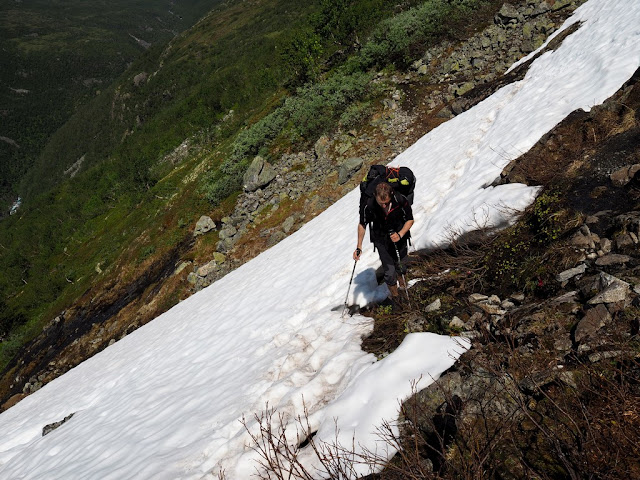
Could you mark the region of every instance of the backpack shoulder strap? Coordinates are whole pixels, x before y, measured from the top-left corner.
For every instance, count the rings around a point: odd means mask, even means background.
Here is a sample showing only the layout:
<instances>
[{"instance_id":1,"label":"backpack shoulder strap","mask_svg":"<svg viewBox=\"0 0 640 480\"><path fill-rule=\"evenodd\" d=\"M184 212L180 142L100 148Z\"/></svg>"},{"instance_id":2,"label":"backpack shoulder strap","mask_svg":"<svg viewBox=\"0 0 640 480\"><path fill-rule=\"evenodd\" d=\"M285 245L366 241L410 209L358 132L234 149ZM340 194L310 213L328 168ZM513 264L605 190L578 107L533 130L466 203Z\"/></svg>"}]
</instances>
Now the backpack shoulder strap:
<instances>
[{"instance_id":1,"label":"backpack shoulder strap","mask_svg":"<svg viewBox=\"0 0 640 480\"><path fill-rule=\"evenodd\" d=\"M410 208L411 203L408 198L404 195L398 192L394 192L395 197L398 204L402 211L403 219L406 222L409 216L406 209L408 207Z\"/></svg>"}]
</instances>

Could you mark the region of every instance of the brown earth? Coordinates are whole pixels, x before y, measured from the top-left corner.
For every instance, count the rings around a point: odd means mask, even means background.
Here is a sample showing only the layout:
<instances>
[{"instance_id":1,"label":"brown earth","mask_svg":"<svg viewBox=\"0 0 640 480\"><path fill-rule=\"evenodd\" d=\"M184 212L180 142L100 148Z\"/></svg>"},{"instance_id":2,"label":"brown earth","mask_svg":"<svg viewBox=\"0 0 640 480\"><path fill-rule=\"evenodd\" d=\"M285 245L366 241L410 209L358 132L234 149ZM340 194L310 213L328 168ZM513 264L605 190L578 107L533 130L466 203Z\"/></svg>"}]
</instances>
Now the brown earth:
<instances>
[{"instance_id":1,"label":"brown earth","mask_svg":"<svg viewBox=\"0 0 640 480\"><path fill-rule=\"evenodd\" d=\"M431 387L417 393L402 406L403 434L397 441L404 449L381 473L366 478L392 480L409 478L444 479L475 478L640 478L640 381L640 294L640 242L630 239L636 225L620 223L620 219L640 219L640 178L634 175L625 186L613 181L611 174L640 162L640 69L612 98L588 112L574 112L505 170L501 182L525 182L543 187L542 193L515 225L500 232L482 232L448 248L416 257L410 274L423 279L410 290L412 307L393 311L374 307L363 312L375 318L375 328L362 347L381 357L396 348L408 332L427 331L457 335L469 329L473 347ZM594 305L594 280L608 274L631 284L626 298ZM568 280L560 281L556 275L581 264L585 271ZM497 295L497 300L485 304L472 301L471 294ZM438 298L442 307L430 313L424 308ZM578 241L587 230L594 246ZM611 238L612 254L600 251ZM602 260L613 256L622 261L611 263ZM455 316L464 327L449 324Z\"/></svg>"}]
</instances>

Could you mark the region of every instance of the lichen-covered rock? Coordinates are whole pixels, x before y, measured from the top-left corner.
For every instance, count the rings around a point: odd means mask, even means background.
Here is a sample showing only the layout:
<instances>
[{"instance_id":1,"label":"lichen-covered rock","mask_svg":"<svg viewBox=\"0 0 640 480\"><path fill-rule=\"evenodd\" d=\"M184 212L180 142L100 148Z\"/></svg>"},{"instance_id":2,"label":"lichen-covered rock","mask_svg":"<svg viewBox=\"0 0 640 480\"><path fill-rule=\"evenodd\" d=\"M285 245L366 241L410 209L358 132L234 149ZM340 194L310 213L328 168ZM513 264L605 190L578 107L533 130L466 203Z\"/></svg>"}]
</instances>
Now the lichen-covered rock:
<instances>
[{"instance_id":1,"label":"lichen-covered rock","mask_svg":"<svg viewBox=\"0 0 640 480\"><path fill-rule=\"evenodd\" d=\"M290 216L283 222L282 227L283 232L287 234L290 233L294 226L296 221L296 217L294 216Z\"/></svg>"},{"instance_id":2,"label":"lichen-covered rock","mask_svg":"<svg viewBox=\"0 0 640 480\"><path fill-rule=\"evenodd\" d=\"M561 9L565 8L571 5L573 1L574 0L556 0L552 3L551 7L552 11L557 11Z\"/></svg>"},{"instance_id":3,"label":"lichen-covered rock","mask_svg":"<svg viewBox=\"0 0 640 480\"><path fill-rule=\"evenodd\" d=\"M428 313L440 310L441 306L441 301L438 297L436 300L431 303L424 309L425 313Z\"/></svg>"},{"instance_id":4,"label":"lichen-covered rock","mask_svg":"<svg viewBox=\"0 0 640 480\"><path fill-rule=\"evenodd\" d=\"M635 176L640 170L640 164L635 164L630 166L626 166L615 171L609 176L614 186L621 187L628 184Z\"/></svg>"},{"instance_id":5,"label":"lichen-covered rock","mask_svg":"<svg viewBox=\"0 0 640 480\"><path fill-rule=\"evenodd\" d=\"M586 265L584 264L579 265L579 266L566 270L562 272L555 277L558 282L565 282L574 277L578 275L583 274L586 270Z\"/></svg>"},{"instance_id":6,"label":"lichen-covered rock","mask_svg":"<svg viewBox=\"0 0 640 480\"><path fill-rule=\"evenodd\" d=\"M627 263L631 260L631 257L627 255L610 253L603 256L599 258L595 262L597 266L604 266L619 265Z\"/></svg>"},{"instance_id":7,"label":"lichen-covered rock","mask_svg":"<svg viewBox=\"0 0 640 480\"><path fill-rule=\"evenodd\" d=\"M465 328L465 323L458 317L456 316L455 315L449 323L449 327L452 328L458 328L460 329Z\"/></svg>"},{"instance_id":8,"label":"lichen-covered rock","mask_svg":"<svg viewBox=\"0 0 640 480\"><path fill-rule=\"evenodd\" d=\"M275 245L288 236L282 231L275 231L269 238L267 242L267 247L271 247Z\"/></svg>"},{"instance_id":9,"label":"lichen-covered rock","mask_svg":"<svg viewBox=\"0 0 640 480\"><path fill-rule=\"evenodd\" d=\"M330 139L326 135L322 135L316 142L314 146L314 152L317 159L323 159L327 157L329 148L331 144Z\"/></svg>"},{"instance_id":10,"label":"lichen-covered rock","mask_svg":"<svg viewBox=\"0 0 640 480\"><path fill-rule=\"evenodd\" d=\"M146 72L142 72L134 76L133 80L134 86L138 87L147 81L148 77L148 75Z\"/></svg>"},{"instance_id":11,"label":"lichen-covered rock","mask_svg":"<svg viewBox=\"0 0 640 480\"><path fill-rule=\"evenodd\" d=\"M196 272L198 276L202 277L206 277L207 276L211 273L216 271L218 267L217 261L213 260L198 268L197 272Z\"/></svg>"},{"instance_id":12,"label":"lichen-covered rock","mask_svg":"<svg viewBox=\"0 0 640 480\"><path fill-rule=\"evenodd\" d=\"M477 303L479 302L488 300L489 297L487 295L476 293L472 293L468 298L469 302L472 303Z\"/></svg>"},{"instance_id":13,"label":"lichen-covered rock","mask_svg":"<svg viewBox=\"0 0 640 480\"><path fill-rule=\"evenodd\" d=\"M499 12L495 15L495 23L501 25L506 25L510 23L517 23L523 20L523 17L515 6L509 3L504 3L501 8Z\"/></svg>"},{"instance_id":14,"label":"lichen-covered rock","mask_svg":"<svg viewBox=\"0 0 640 480\"><path fill-rule=\"evenodd\" d=\"M348 159L340 166L338 179L338 183L342 185L348 181L355 173L361 169L364 163L363 159L359 157L354 157Z\"/></svg>"},{"instance_id":15,"label":"lichen-covered rock","mask_svg":"<svg viewBox=\"0 0 640 480\"><path fill-rule=\"evenodd\" d=\"M71 419L74 415L74 413L72 413L60 421L49 424L43 427L42 436L45 436L50 433L54 430L58 428L65 423Z\"/></svg>"},{"instance_id":16,"label":"lichen-covered rock","mask_svg":"<svg viewBox=\"0 0 640 480\"><path fill-rule=\"evenodd\" d=\"M202 235L214 229L215 229L215 222L208 216L202 215L198 221L194 230L194 236Z\"/></svg>"},{"instance_id":17,"label":"lichen-covered rock","mask_svg":"<svg viewBox=\"0 0 640 480\"><path fill-rule=\"evenodd\" d=\"M527 394L534 394L540 389L554 381L558 378L559 370L558 368L553 368L542 371L532 372L528 375L519 383L519 387Z\"/></svg>"},{"instance_id":18,"label":"lichen-covered rock","mask_svg":"<svg viewBox=\"0 0 640 480\"><path fill-rule=\"evenodd\" d=\"M588 304L613 303L627 300L630 293L630 284L621 280L615 276L602 272L597 278L597 284L595 287L599 293L592 298L587 302Z\"/></svg>"}]
</instances>

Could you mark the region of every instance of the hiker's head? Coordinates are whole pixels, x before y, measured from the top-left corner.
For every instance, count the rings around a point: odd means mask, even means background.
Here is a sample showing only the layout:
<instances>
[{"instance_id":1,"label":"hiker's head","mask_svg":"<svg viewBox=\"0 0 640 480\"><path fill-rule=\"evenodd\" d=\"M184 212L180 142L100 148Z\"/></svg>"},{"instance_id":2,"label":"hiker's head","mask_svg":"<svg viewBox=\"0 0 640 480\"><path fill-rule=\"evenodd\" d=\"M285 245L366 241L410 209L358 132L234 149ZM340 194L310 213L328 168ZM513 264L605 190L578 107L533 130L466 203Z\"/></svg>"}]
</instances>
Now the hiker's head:
<instances>
[{"instance_id":1,"label":"hiker's head","mask_svg":"<svg viewBox=\"0 0 640 480\"><path fill-rule=\"evenodd\" d=\"M382 207L387 207L391 200L393 189L390 184L386 182L382 182L377 185L375 189L375 197L378 204Z\"/></svg>"}]
</instances>

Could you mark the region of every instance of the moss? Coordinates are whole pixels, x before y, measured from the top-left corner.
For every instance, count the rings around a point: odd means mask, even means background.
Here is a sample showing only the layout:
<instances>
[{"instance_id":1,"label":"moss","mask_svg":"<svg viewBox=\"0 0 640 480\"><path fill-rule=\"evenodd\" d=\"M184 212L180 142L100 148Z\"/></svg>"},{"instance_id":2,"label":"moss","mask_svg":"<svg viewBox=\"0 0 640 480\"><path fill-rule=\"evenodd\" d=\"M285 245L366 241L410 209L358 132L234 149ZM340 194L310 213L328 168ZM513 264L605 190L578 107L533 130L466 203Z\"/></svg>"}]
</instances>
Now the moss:
<instances>
[{"instance_id":1,"label":"moss","mask_svg":"<svg viewBox=\"0 0 640 480\"><path fill-rule=\"evenodd\" d=\"M558 244L565 233L570 229L571 215L564 206L561 194L557 192L543 192L514 225L499 233L483 260L484 267L489 273L492 285L500 291L508 293L514 289L546 296L554 292L558 286L554 279L556 273L562 270L557 267L565 254L550 247L554 244Z\"/></svg>"}]
</instances>

